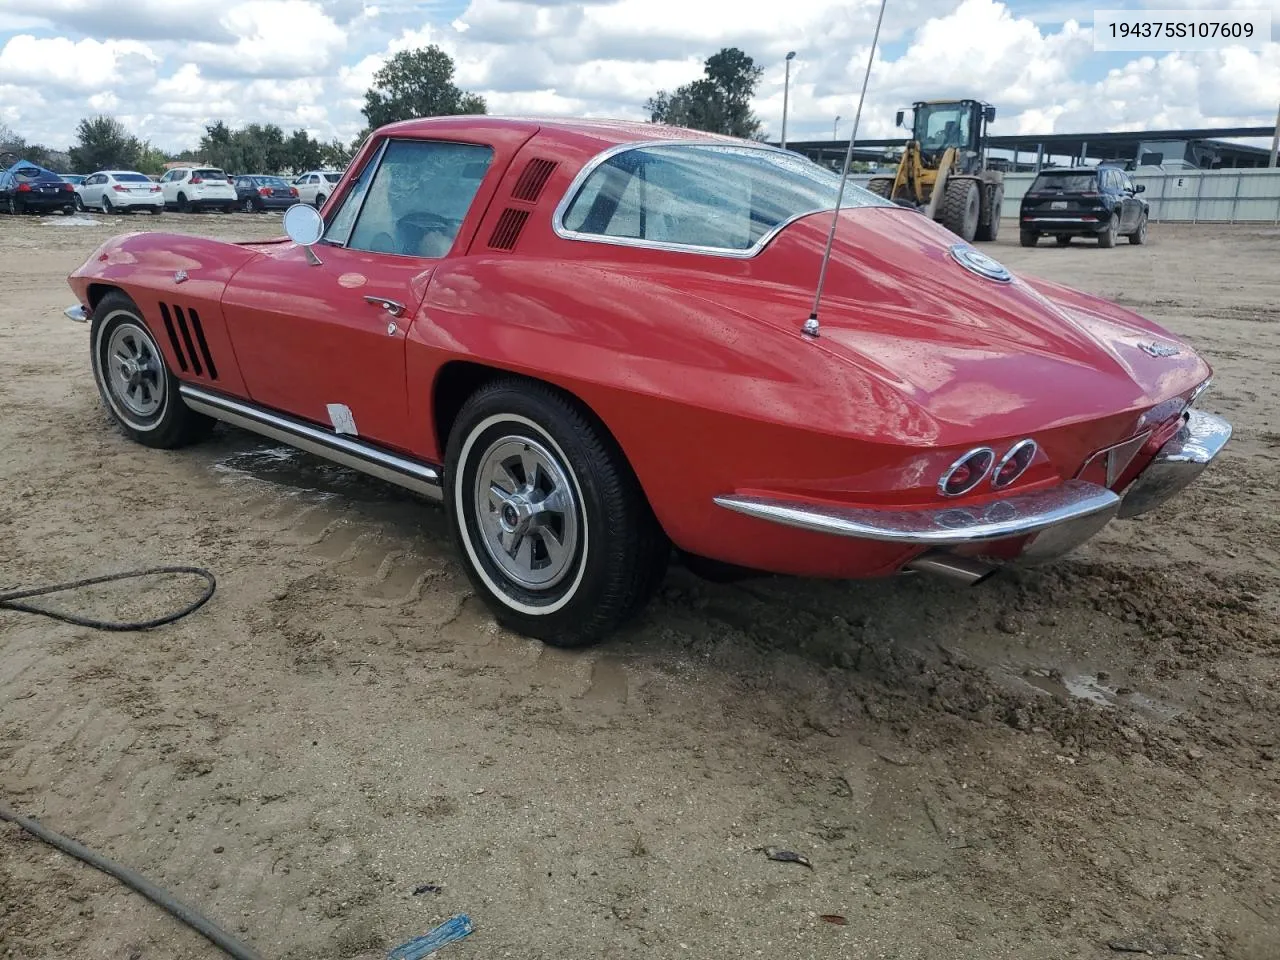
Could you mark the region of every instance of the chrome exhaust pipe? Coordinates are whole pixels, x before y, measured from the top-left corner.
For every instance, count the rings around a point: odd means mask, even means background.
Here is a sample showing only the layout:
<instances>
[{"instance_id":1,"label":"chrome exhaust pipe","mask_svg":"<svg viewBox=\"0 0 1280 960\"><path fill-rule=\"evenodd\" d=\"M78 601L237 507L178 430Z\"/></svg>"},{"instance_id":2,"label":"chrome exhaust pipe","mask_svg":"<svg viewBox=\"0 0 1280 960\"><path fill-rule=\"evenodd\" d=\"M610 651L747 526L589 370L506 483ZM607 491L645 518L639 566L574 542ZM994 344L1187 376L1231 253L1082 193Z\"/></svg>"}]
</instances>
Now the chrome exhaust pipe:
<instances>
[{"instance_id":1,"label":"chrome exhaust pipe","mask_svg":"<svg viewBox=\"0 0 1280 960\"><path fill-rule=\"evenodd\" d=\"M908 563L904 569L941 576L966 585L976 585L996 572L999 567L976 559L938 551L923 554Z\"/></svg>"}]
</instances>

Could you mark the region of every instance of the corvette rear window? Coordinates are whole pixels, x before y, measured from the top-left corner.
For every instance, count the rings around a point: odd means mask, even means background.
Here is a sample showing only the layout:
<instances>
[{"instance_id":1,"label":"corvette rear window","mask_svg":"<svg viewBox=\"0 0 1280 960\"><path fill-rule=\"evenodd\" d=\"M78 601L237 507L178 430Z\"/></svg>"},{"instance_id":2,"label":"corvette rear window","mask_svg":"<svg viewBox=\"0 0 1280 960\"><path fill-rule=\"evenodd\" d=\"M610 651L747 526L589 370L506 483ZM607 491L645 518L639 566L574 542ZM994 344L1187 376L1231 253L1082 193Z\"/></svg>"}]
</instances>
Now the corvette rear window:
<instances>
[{"instance_id":1,"label":"corvette rear window","mask_svg":"<svg viewBox=\"0 0 1280 960\"><path fill-rule=\"evenodd\" d=\"M839 175L796 155L773 149L707 143L644 146L626 150L607 158L590 173L564 211L561 225L568 231L646 244L653 243L747 252L788 220L803 214L834 208L840 180ZM848 183L841 206L886 206L890 203L864 189Z\"/></svg>"}]
</instances>

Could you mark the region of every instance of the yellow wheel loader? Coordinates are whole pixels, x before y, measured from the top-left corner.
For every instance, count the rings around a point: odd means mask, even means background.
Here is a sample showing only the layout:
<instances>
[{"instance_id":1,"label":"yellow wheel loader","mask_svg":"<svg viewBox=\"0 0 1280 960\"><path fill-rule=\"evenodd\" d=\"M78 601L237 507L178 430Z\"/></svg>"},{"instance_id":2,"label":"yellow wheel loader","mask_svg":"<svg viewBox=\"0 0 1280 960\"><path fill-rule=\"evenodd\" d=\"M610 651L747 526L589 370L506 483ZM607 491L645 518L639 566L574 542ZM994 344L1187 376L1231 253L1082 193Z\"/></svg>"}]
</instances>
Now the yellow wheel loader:
<instances>
[{"instance_id":1,"label":"yellow wheel loader","mask_svg":"<svg viewBox=\"0 0 1280 960\"><path fill-rule=\"evenodd\" d=\"M872 178L867 185L869 190L904 206L916 208L967 241L994 241L998 234L1004 189L1002 172L986 168L986 125L995 119L995 107L975 100L966 100L920 101L913 104L914 119L911 140L906 144L895 175ZM904 111L897 111L897 126L903 126Z\"/></svg>"}]
</instances>

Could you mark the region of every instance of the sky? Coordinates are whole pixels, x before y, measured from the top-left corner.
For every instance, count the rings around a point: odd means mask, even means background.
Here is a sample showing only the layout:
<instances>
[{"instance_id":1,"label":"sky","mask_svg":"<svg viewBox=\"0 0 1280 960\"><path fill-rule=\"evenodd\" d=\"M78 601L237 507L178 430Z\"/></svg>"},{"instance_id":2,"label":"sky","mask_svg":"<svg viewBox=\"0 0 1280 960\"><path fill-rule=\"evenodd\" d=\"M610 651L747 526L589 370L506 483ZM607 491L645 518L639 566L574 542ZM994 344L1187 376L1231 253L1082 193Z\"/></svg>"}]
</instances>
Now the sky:
<instances>
[{"instance_id":1,"label":"sky","mask_svg":"<svg viewBox=\"0 0 1280 960\"><path fill-rule=\"evenodd\" d=\"M648 119L642 106L649 95L698 78L705 58L725 46L739 46L765 68L753 105L773 139L781 126L785 54L793 50L787 131L789 140L848 137L880 1L874 0L446 0L0 0L0 121L31 142L68 147L80 117L107 112L162 150L194 147L207 123L274 123L348 141L363 128L362 96L383 60L400 50L436 43L455 58L458 86L486 97L490 114L563 115ZM1096 53L1091 32L1094 7L1142 10L1139 0L889 0L858 139L895 137L894 112L915 100L962 96L984 99L999 108L992 133L1015 134L1203 126L1272 125L1280 102L1280 41L1259 50L1236 48L1197 52ZM1150 0L1148 7L1268 9L1280 39L1280 0Z\"/></svg>"}]
</instances>

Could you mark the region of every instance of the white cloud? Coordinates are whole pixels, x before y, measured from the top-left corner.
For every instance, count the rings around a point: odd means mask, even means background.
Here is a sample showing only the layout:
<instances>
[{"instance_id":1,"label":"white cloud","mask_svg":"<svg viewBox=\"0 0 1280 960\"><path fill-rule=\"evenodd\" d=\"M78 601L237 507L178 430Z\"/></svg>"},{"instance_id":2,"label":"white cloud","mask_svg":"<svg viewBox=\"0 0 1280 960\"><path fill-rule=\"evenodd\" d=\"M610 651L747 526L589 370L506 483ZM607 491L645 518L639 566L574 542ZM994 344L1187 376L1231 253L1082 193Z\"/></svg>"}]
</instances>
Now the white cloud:
<instances>
[{"instance_id":1,"label":"white cloud","mask_svg":"<svg viewBox=\"0 0 1280 960\"><path fill-rule=\"evenodd\" d=\"M64 37L38 38L29 34L19 34L9 38L0 51L0 82L37 86L48 85L79 91L94 91L110 85L133 83L151 78L160 59L146 44L130 40L105 40L86 39L75 42Z\"/></svg>"},{"instance_id":2,"label":"white cloud","mask_svg":"<svg viewBox=\"0 0 1280 960\"><path fill-rule=\"evenodd\" d=\"M836 114L847 137L879 0L663 0L471 0L462 12L453 0L171 0L40 0L24 10L0 13L0 120L34 141L64 146L85 113L109 110L157 144L173 148L191 146L210 122L270 122L348 140L363 127L363 95L386 56L434 42L456 59L458 85L486 96L493 113L571 114L644 119L644 99L700 76L703 59L723 46L740 46L766 68L753 106L775 135L782 113L783 55L794 49L788 131L790 139L829 138ZM913 0L890 5L859 135L866 138L896 136L892 113L918 98L965 95L986 99L999 107L996 132L1040 132L1212 124L1271 123L1280 95L1280 43L1258 51L1114 55L1103 61L1092 51L1091 6L1078 0ZM1280 24L1280 0L1221 0L1213 6L1267 7ZM1204 0L1139 0L1150 7L1205 6Z\"/></svg>"}]
</instances>

